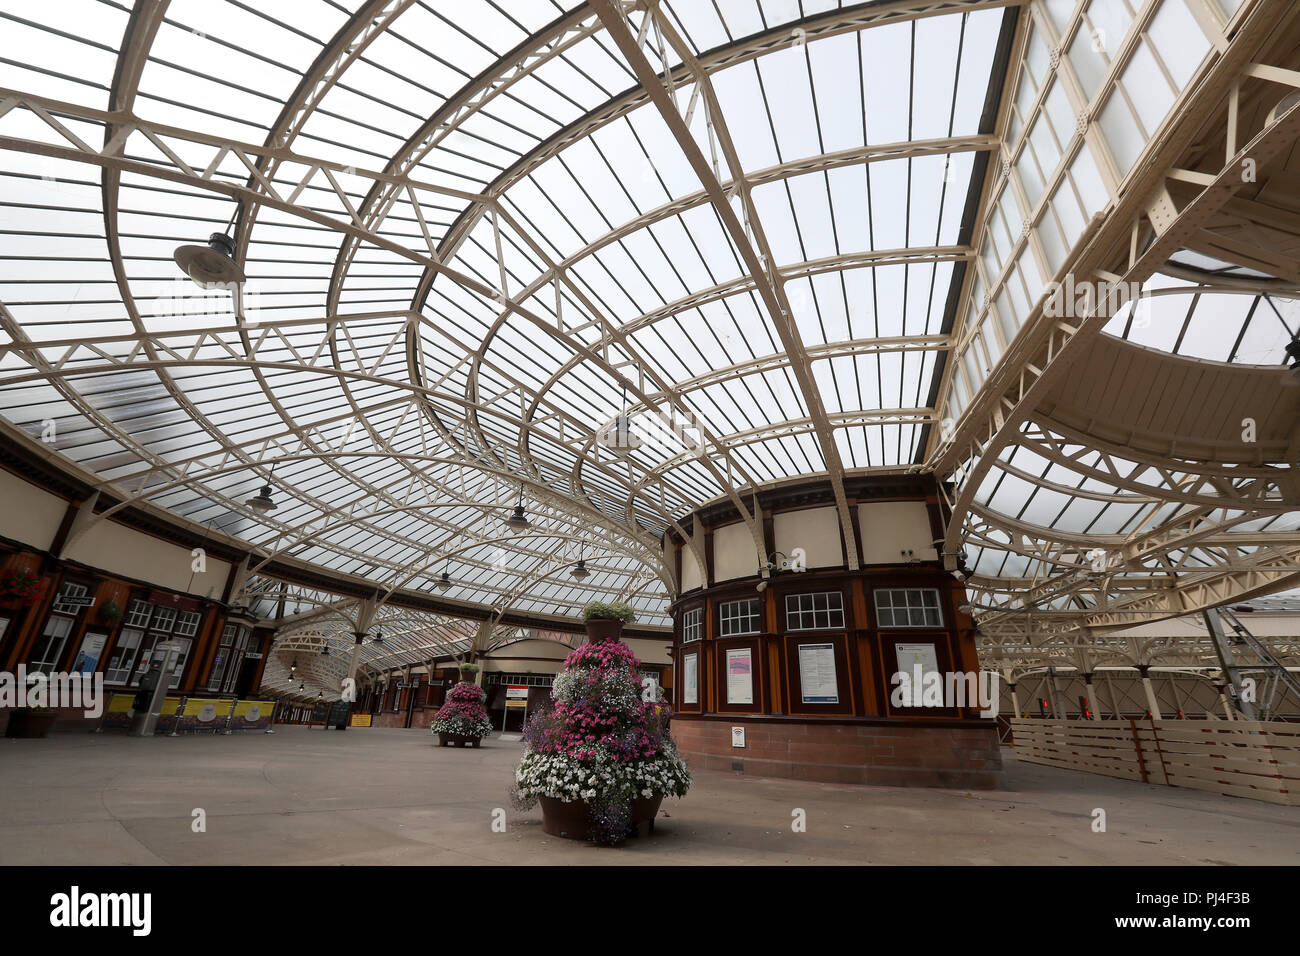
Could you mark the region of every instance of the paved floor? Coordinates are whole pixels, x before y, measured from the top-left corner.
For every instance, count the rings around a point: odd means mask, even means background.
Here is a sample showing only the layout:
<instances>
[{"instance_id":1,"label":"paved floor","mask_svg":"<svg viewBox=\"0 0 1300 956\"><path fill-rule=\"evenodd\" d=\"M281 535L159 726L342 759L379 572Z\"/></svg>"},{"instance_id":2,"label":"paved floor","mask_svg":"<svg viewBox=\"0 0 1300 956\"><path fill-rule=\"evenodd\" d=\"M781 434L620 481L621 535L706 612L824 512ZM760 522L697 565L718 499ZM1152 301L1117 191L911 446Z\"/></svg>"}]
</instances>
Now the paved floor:
<instances>
[{"instance_id":1,"label":"paved floor","mask_svg":"<svg viewBox=\"0 0 1300 956\"><path fill-rule=\"evenodd\" d=\"M507 799L521 743L488 739L480 750L438 748L426 732L378 729L338 731L285 727L274 735L142 739L105 735L65 735L41 741L0 739L0 864L375 864L584 863L617 864L945 863L954 864L1300 864L1300 809L1016 763L1007 751L1004 791L976 792L826 785L700 771L686 800L665 802L655 834L614 851L547 836L540 829L540 811L514 814ZM1094 807L1106 810L1107 833L1092 832ZM791 832L795 808L806 810L807 832ZM499 808L506 813L507 832L492 832L493 812ZM195 809L206 812L206 832L192 832Z\"/></svg>"}]
</instances>

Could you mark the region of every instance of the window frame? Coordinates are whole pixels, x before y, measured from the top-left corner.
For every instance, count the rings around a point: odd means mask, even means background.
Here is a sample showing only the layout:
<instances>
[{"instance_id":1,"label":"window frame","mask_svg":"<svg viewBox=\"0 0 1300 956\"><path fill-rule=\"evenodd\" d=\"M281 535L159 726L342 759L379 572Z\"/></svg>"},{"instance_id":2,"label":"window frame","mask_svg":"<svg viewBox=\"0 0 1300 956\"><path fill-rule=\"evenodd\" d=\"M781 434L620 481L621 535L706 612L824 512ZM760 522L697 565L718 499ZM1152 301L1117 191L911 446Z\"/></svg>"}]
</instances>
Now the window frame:
<instances>
[{"instance_id":1,"label":"window frame","mask_svg":"<svg viewBox=\"0 0 1300 956\"><path fill-rule=\"evenodd\" d=\"M785 598L785 628L787 632L834 631L845 631L847 627L847 618L845 610L844 593L842 589L822 591L786 593ZM800 601L805 598L811 599L813 605L809 608L797 607L792 612L791 601ZM817 598L827 598L826 607L820 609L817 605ZM818 614L825 614L827 623L818 625ZM806 616L811 616L812 622L810 626L805 626ZM831 595L838 599L838 606L832 606ZM792 622L792 613L798 616L798 624ZM835 617L838 613L839 623L835 623Z\"/></svg>"},{"instance_id":2,"label":"window frame","mask_svg":"<svg viewBox=\"0 0 1300 956\"><path fill-rule=\"evenodd\" d=\"M762 608L758 598L740 598L719 603L719 638L726 638L750 636L762 633ZM749 619L753 621L753 629L733 631L728 630L728 621L734 622ZM742 604L752 606L752 612L728 618L727 609Z\"/></svg>"},{"instance_id":3,"label":"window frame","mask_svg":"<svg viewBox=\"0 0 1300 956\"><path fill-rule=\"evenodd\" d=\"M873 588L873 598L877 627L882 630L907 629L942 629L946 627L942 605L942 599L938 588L930 587ZM912 623L911 619L913 612L921 612L923 619L931 610L934 615L934 620L925 620L920 623ZM921 603L916 605L911 604L909 592L915 592L921 595ZM897 623L897 612L902 612L908 619L908 623ZM895 604L893 596L903 595L903 605ZM926 596L933 596L933 605L925 604ZM891 623L886 623L884 617L886 610L890 613Z\"/></svg>"},{"instance_id":4,"label":"window frame","mask_svg":"<svg viewBox=\"0 0 1300 956\"><path fill-rule=\"evenodd\" d=\"M703 620L703 607L695 607L682 612L681 637L681 644L694 643L701 641L704 635ZM695 633L695 637L689 637L688 633Z\"/></svg>"}]
</instances>

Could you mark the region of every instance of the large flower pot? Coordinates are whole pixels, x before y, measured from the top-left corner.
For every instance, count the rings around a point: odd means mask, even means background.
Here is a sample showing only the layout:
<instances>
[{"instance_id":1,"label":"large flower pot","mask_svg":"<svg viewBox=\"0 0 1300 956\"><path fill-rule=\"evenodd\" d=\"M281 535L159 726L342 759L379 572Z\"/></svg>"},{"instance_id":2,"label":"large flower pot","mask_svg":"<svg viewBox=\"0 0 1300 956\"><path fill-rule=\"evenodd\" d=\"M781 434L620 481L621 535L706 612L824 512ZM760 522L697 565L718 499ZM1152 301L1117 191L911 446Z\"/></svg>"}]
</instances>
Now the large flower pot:
<instances>
[{"instance_id":1,"label":"large flower pot","mask_svg":"<svg viewBox=\"0 0 1300 956\"><path fill-rule=\"evenodd\" d=\"M543 816L543 831L548 834L565 838L585 840L592 838L590 822L590 805L584 800L565 802L542 795L539 799ZM629 835L644 836L654 831L654 822L663 799L663 794L657 794L650 798L638 798L630 804L628 821Z\"/></svg>"},{"instance_id":2,"label":"large flower pot","mask_svg":"<svg viewBox=\"0 0 1300 956\"><path fill-rule=\"evenodd\" d=\"M55 721L57 715L55 711L33 711L17 709L11 712L5 735L8 738L45 738L49 733Z\"/></svg>"},{"instance_id":3,"label":"large flower pot","mask_svg":"<svg viewBox=\"0 0 1300 956\"><path fill-rule=\"evenodd\" d=\"M585 622L586 630L589 642L594 643L608 639L620 640L623 627L623 622L616 620L590 620Z\"/></svg>"},{"instance_id":4,"label":"large flower pot","mask_svg":"<svg viewBox=\"0 0 1300 956\"><path fill-rule=\"evenodd\" d=\"M439 733L440 745L444 746L454 745L463 747L468 746L478 749L481 738L458 734L444 733Z\"/></svg>"}]
</instances>

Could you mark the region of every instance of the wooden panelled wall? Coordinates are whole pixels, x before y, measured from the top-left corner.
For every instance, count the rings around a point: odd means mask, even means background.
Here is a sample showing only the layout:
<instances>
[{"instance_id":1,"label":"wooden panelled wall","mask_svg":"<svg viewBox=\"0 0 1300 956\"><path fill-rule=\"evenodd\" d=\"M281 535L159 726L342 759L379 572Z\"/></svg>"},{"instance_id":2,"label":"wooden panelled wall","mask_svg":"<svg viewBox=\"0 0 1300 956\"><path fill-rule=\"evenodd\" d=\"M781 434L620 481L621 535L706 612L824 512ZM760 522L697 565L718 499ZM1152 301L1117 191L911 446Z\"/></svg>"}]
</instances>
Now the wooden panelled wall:
<instances>
[{"instance_id":1,"label":"wooden panelled wall","mask_svg":"<svg viewBox=\"0 0 1300 956\"><path fill-rule=\"evenodd\" d=\"M684 716L718 714L845 718L962 719L978 716L974 708L893 707L890 701L890 678L898 668L895 648L898 643L934 643L940 671L979 672L972 620L957 609L967 602L964 586L936 560L907 559L891 564L862 564L863 554L900 553L874 536L876 529L861 527L857 504L895 502L926 509L933 541L943 537L943 515L934 481L925 475L899 479L860 481L850 502L854 541L841 541L842 566L776 572L760 592L758 574L721 582L714 580L714 532L735 522L737 517L724 507L698 513L689 521L691 533L700 536L705 560L705 586L685 591L673 605L674 631L675 712ZM937 627L880 627L874 591L899 588L936 589L943 622ZM797 646L809 643L830 643L834 648L839 701L833 704L803 703ZM795 631L786 629L786 596L826 591L843 594L844 628ZM834 508L828 490L815 483L803 488L783 488L767 495L762 508L765 543L769 556L775 552L774 515L797 515L801 510ZM753 704L727 703L725 669L727 650L746 647L752 650L754 695ZM719 609L725 602L756 598L760 603L761 633L722 638ZM697 654L698 700L694 704L684 701L684 658ZM702 612L702 640L683 643L683 616L696 608ZM666 551L674 561L680 585L684 541L670 534ZM848 571L849 549L856 550L861 568Z\"/></svg>"}]
</instances>

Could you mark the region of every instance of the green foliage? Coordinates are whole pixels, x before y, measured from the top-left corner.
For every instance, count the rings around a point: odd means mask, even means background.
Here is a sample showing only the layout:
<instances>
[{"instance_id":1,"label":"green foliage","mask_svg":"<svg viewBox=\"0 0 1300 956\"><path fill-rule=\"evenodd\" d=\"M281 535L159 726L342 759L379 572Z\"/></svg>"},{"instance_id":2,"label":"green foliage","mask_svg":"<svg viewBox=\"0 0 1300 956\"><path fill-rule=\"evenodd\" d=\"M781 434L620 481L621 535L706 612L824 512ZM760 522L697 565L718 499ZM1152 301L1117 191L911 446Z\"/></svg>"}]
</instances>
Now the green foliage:
<instances>
[{"instance_id":1,"label":"green foliage","mask_svg":"<svg viewBox=\"0 0 1300 956\"><path fill-rule=\"evenodd\" d=\"M99 616L102 621L108 624L114 624L122 618L123 614L123 607L115 598L111 597L100 607Z\"/></svg>"},{"instance_id":2,"label":"green foliage","mask_svg":"<svg viewBox=\"0 0 1300 956\"><path fill-rule=\"evenodd\" d=\"M626 625L636 621L634 610L628 605L621 602L597 602L590 603L583 608L582 614L584 621L601 620L608 620L619 621Z\"/></svg>"}]
</instances>

